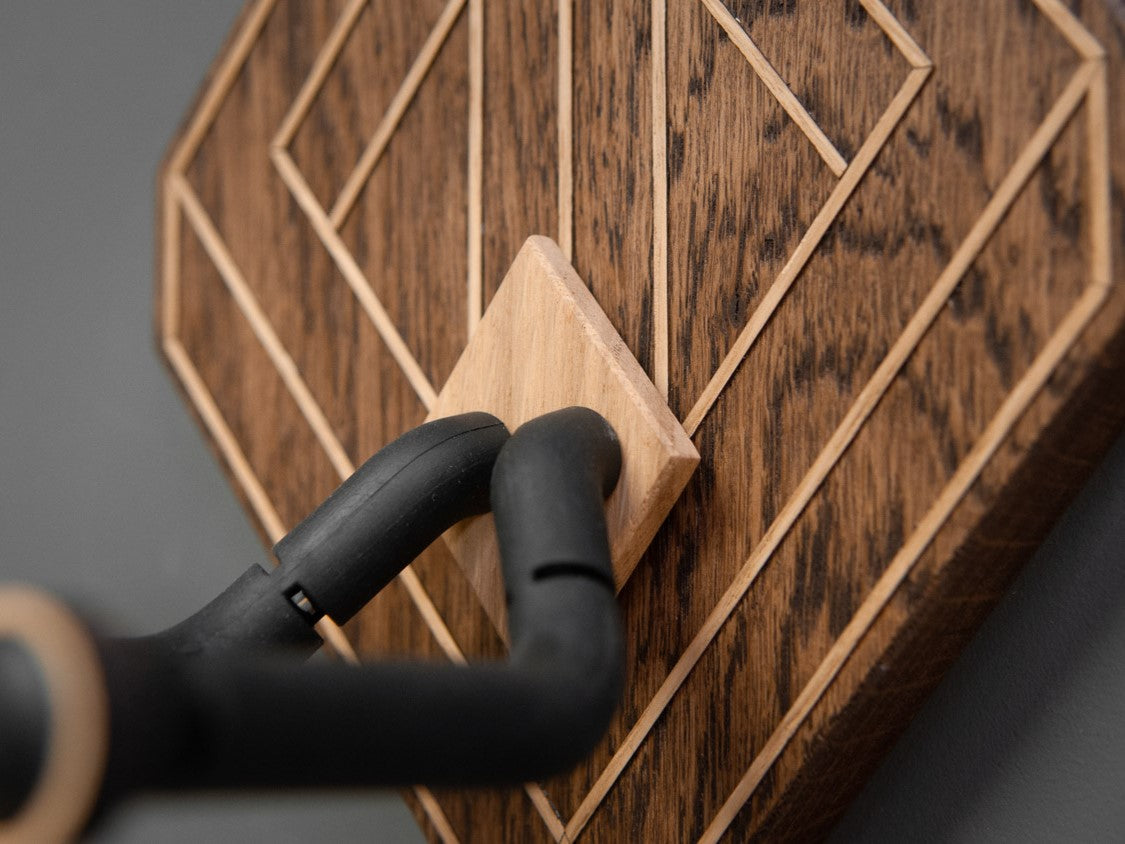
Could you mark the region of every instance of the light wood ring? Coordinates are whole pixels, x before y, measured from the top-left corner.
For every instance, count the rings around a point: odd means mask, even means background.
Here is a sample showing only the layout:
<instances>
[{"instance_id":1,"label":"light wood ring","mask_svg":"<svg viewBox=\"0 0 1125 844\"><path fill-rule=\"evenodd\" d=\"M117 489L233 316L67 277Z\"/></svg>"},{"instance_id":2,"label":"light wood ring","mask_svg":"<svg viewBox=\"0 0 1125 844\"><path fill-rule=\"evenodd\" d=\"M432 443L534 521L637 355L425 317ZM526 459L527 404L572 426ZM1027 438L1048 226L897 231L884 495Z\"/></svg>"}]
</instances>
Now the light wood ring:
<instances>
[{"instance_id":1,"label":"light wood ring","mask_svg":"<svg viewBox=\"0 0 1125 844\"><path fill-rule=\"evenodd\" d=\"M108 751L109 707L105 682L97 652L88 630L67 607L39 590L23 587L0 589L0 638L12 637L29 650L37 662L47 688L50 705L50 729L47 753L36 786L16 816L0 821L0 841L64 841L76 838L89 818L102 784Z\"/></svg>"}]
</instances>

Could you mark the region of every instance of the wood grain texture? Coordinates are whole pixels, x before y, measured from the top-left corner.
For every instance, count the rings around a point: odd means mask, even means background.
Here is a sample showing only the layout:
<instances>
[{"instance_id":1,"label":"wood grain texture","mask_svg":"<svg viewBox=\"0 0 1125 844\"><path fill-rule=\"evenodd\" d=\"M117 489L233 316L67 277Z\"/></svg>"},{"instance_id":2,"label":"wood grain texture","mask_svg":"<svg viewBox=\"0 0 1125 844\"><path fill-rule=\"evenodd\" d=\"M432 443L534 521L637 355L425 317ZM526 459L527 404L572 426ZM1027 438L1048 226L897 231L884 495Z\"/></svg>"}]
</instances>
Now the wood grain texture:
<instances>
[{"instance_id":1,"label":"wood grain texture","mask_svg":"<svg viewBox=\"0 0 1125 844\"><path fill-rule=\"evenodd\" d=\"M548 412L575 405L593 408L611 423L622 446L622 472L613 493L606 502L606 522L616 586L621 590L699 461L698 452L558 246L549 238L538 236L527 239L430 412L429 420L482 409L498 417L513 431L523 423ZM506 592L501 574L499 548L492 516L486 514L456 525L443 535L496 627L506 634Z\"/></svg>"},{"instance_id":2,"label":"wood grain texture","mask_svg":"<svg viewBox=\"0 0 1125 844\"><path fill-rule=\"evenodd\" d=\"M436 2L416 8L387 3L267 0L247 6L161 169L158 336L172 371L264 536L275 537L302 516L357 462L426 416L520 245L533 233L556 237L633 355L667 395L703 460L619 596L628 638L629 677L623 706L595 755L568 777L507 791L415 793L411 805L434 840L784 840L817 836L829 827L1125 422L1125 309L1120 252L1125 240L1125 27L1119 4L1102 0L832 2ZM452 659L501 658L505 649L471 584L441 542L434 545L345 631L361 655ZM332 214L349 179L355 196Z\"/></svg>"}]
</instances>

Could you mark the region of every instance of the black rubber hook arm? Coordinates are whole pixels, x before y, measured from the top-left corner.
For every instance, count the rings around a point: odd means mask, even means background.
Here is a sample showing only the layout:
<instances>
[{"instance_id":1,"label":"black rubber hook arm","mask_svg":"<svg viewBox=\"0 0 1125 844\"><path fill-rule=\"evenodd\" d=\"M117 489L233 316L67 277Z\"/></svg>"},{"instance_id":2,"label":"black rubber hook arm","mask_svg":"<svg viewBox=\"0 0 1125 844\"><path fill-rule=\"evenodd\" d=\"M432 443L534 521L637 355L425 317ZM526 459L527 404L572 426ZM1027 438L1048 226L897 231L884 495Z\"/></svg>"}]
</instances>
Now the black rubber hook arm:
<instances>
[{"instance_id":1,"label":"black rubber hook arm","mask_svg":"<svg viewBox=\"0 0 1125 844\"><path fill-rule=\"evenodd\" d=\"M284 646L311 654L323 643L311 626L325 614L344 625L425 548L457 521L489 510L489 487L493 464L510 435L501 421L487 413L470 413L434 421L411 430L376 453L273 548L280 565L270 573L255 564L223 593L188 620L149 640L151 644L182 653L269 650Z\"/></svg>"},{"instance_id":2,"label":"black rubber hook arm","mask_svg":"<svg viewBox=\"0 0 1125 844\"><path fill-rule=\"evenodd\" d=\"M602 500L614 488L621 466L620 446L610 426L593 411L572 407L529 422L508 439L489 424L473 427L473 442L494 435L501 445L483 443L472 471L446 473L451 466L435 446L428 467L451 484L448 504L433 496L378 523L376 534L334 520L337 513L351 512L359 522L394 511L364 494L371 489L406 483L417 452L396 470L386 461L371 478L350 481L276 548L281 564L268 588L254 574L250 601L224 594L196 617L156 638L96 641L107 701L109 748L97 800L104 807L124 793L140 789L258 788L428 784L437 785L511 784L566 771L598 742L619 700L623 683L623 644L615 599ZM299 665L275 651L274 644L307 649L304 632L320 612L342 621L362 605L354 590L378 589L427 543L426 536L462 505L477 513L485 507L475 480L488 475L508 590L511 654L507 663L460 666L448 664ZM368 562L357 582L333 563L360 554ZM206 622L234 619L233 634L215 635ZM285 619L276 641L269 632L278 618ZM0 699L0 731L8 726Z\"/></svg>"}]
</instances>

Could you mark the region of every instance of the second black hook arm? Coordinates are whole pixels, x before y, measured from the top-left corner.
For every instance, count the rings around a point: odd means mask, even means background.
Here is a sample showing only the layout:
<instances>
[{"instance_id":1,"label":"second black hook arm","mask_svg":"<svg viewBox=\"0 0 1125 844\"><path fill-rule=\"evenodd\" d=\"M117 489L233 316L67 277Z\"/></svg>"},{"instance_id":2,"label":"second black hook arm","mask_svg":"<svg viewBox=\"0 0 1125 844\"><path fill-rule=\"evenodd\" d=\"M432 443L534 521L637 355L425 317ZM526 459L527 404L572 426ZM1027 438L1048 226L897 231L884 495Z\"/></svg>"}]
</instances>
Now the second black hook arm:
<instances>
[{"instance_id":1,"label":"second black hook arm","mask_svg":"<svg viewBox=\"0 0 1125 844\"><path fill-rule=\"evenodd\" d=\"M144 641L153 646L183 654L206 653L209 657L228 651L244 653L283 647L310 655L323 643L311 626L325 614L344 625L426 547L454 522L489 510L489 484L495 460L510 436L502 421L487 413L470 413L434 421L406 432L365 462L312 513L273 547L279 566L269 573L255 564L213 601L182 623Z\"/></svg>"},{"instance_id":2,"label":"second black hook arm","mask_svg":"<svg viewBox=\"0 0 1125 844\"><path fill-rule=\"evenodd\" d=\"M314 787L411 784L452 785L514 784L563 772L586 756L607 727L623 687L623 643L614 592L603 500L615 486L621 467L621 447L604 418L585 408L568 408L526 423L510 439L500 422L481 414L425 425L375 457L275 549L282 565L273 573L248 574L196 616L159 636L130 640L101 640L98 646L109 711L109 751L99 806L104 807L131 790ZM489 479L508 595L511 658L501 664L379 663L358 666L294 663L293 654L319 642L309 625L323 612L342 623L447 526L464 515L485 510ZM357 554L368 563L354 571ZM426 490L410 486L425 478Z\"/></svg>"}]
</instances>

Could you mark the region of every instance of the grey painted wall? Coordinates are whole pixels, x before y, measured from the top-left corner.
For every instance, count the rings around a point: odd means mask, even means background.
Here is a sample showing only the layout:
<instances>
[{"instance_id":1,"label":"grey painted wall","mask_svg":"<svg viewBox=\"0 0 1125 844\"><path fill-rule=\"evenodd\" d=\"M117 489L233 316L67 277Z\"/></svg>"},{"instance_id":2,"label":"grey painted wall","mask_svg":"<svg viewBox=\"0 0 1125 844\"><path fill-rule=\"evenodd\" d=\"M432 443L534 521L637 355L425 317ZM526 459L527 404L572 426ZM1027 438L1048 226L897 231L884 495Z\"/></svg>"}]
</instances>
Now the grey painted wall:
<instances>
[{"instance_id":1,"label":"grey painted wall","mask_svg":"<svg viewBox=\"0 0 1125 844\"><path fill-rule=\"evenodd\" d=\"M240 5L237 0L34 3L6 1L0 11L0 579L38 582L100 611L130 632L152 631L192 611L263 553L231 492L157 360L151 339L153 180L157 162ZM1124 437L1090 486L943 683L834 834L837 841L887 840L1001 841L1120 840L1125 836L1125 463ZM99 842L196 841L420 841L403 803L385 792L292 798L142 800L120 810L93 836Z\"/></svg>"}]
</instances>

